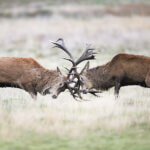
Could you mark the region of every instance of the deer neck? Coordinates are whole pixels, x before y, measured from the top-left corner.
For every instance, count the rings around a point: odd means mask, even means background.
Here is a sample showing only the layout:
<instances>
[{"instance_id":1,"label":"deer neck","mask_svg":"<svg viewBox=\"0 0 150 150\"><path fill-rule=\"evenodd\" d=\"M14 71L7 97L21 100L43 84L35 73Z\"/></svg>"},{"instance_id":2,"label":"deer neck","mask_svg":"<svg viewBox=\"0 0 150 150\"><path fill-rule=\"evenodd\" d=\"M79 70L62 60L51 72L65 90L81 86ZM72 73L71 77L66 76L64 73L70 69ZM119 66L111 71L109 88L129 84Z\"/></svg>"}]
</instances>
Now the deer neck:
<instances>
[{"instance_id":1,"label":"deer neck","mask_svg":"<svg viewBox=\"0 0 150 150\"><path fill-rule=\"evenodd\" d=\"M47 84L49 83L47 82L55 80L53 79L54 77L55 71L53 71L46 69L47 70L43 70L41 73L41 78L38 79L36 86L37 91L40 93L44 90L42 89L49 88L46 86L51 86Z\"/></svg>"},{"instance_id":2,"label":"deer neck","mask_svg":"<svg viewBox=\"0 0 150 150\"><path fill-rule=\"evenodd\" d=\"M108 73L106 65L102 65L104 66L100 66L93 68L89 69L88 72L88 77L92 83L93 87L93 88L101 90L105 90L105 85L108 79L107 80L108 76L107 73L108 75Z\"/></svg>"}]
</instances>

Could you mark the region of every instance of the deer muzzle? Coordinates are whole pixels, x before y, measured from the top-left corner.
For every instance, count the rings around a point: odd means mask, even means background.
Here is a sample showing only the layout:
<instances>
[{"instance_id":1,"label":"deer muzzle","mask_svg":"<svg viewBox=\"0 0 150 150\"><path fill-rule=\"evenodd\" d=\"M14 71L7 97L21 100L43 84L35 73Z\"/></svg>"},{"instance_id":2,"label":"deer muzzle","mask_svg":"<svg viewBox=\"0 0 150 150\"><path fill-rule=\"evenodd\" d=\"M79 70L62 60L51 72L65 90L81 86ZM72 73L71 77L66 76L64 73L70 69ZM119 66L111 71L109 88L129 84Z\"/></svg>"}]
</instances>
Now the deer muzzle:
<instances>
[{"instance_id":1,"label":"deer muzzle","mask_svg":"<svg viewBox=\"0 0 150 150\"><path fill-rule=\"evenodd\" d=\"M55 99L57 98L57 95L52 95L52 98Z\"/></svg>"},{"instance_id":2,"label":"deer muzzle","mask_svg":"<svg viewBox=\"0 0 150 150\"><path fill-rule=\"evenodd\" d=\"M84 93L82 94L87 94L87 90L84 89L82 92Z\"/></svg>"}]
</instances>

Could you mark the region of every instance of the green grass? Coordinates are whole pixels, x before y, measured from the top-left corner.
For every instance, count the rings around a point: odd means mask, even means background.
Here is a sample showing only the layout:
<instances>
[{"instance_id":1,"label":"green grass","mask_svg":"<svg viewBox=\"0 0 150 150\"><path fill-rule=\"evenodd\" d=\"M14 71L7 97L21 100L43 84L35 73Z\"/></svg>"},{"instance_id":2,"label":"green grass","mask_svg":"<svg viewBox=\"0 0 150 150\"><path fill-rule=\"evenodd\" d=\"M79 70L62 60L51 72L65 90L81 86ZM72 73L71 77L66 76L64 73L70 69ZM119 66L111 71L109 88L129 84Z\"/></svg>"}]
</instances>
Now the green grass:
<instances>
[{"instance_id":1,"label":"green grass","mask_svg":"<svg viewBox=\"0 0 150 150\"><path fill-rule=\"evenodd\" d=\"M0 139L0 150L77 150L75 149L82 150L149 150L150 148L150 129L147 125L143 124L143 125L136 127L132 127L123 131L117 132L96 130L94 133L94 131L90 132L85 136L78 137L74 138L65 136L56 136L55 134L47 133L42 133L42 134L31 131L24 131L20 136L11 138L4 139L6 140Z\"/></svg>"}]
</instances>

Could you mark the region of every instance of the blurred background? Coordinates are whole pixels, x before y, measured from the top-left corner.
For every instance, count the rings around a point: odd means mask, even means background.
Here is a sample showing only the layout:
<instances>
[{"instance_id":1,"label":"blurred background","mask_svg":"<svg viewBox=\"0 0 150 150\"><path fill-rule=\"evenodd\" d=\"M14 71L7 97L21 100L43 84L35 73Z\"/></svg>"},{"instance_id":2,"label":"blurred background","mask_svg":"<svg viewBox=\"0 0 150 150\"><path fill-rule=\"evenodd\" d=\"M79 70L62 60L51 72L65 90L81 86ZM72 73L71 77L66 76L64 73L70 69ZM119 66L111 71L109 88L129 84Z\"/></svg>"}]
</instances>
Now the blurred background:
<instances>
[{"instance_id":1,"label":"blurred background","mask_svg":"<svg viewBox=\"0 0 150 150\"><path fill-rule=\"evenodd\" d=\"M49 41L56 41L59 37L63 37L69 50L73 53L75 57L79 57L79 53L85 49L85 44L90 43L99 53L100 63L107 57L111 57L116 54L122 52L149 55L150 45L149 38L150 40L150 5L149 0L75 0L42 0L44 1L36 0L0 0L0 27L1 31L0 38L0 46L1 50L0 56L14 56L33 57L44 63L43 59L48 61L51 60L57 60L53 63L51 62L52 67L56 67L55 63L56 61L61 64L59 57L64 57L64 54L60 50L52 49L52 45Z\"/></svg>"},{"instance_id":2,"label":"blurred background","mask_svg":"<svg viewBox=\"0 0 150 150\"><path fill-rule=\"evenodd\" d=\"M60 58L67 56L62 51L53 48L51 41L56 41L59 37L64 38L67 47L76 59L85 48L86 44L92 44L98 53L97 59L91 62L90 66L92 67L103 64L111 60L112 57L119 53L128 53L144 55L150 57L150 0L0 0L0 57L33 57L41 64L47 68L55 70L58 65L65 75L66 72L64 67L71 64ZM38 101L34 102L26 92L22 90L10 88L0 89L0 150L49 150L55 149L59 150L80 149L85 150L89 149L94 150L98 149L107 150L121 150L125 149L132 150L150 150L150 108L150 90L135 86L133 87L125 87L121 89L119 100L115 101L112 89L107 92L102 93L100 99L89 95L85 96L89 101L78 103L66 92L62 93L57 100L53 101L49 95L45 97L38 95Z\"/></svg>"}]
</instances>

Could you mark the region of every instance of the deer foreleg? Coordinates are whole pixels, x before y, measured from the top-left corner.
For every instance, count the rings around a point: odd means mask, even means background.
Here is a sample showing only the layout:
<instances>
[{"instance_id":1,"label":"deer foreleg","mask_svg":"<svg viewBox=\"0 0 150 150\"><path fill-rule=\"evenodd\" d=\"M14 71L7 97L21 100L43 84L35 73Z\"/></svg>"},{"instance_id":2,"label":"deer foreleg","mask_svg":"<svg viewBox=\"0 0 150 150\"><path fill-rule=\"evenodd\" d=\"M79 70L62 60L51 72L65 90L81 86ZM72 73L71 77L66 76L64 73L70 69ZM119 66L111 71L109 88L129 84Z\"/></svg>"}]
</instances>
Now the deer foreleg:
<instances>
[{"instance_id":1,"label":"deer foreleg","mask_svg":"<svg viewBox=\"0 0 150 150\"><path fill-rule=\"evenodd\" d=\"M150 89L150 70L146 77L145 82L148 88L149 87Z\"/></svg>"},{"instance_id":2,"label":"deer foreleg","mask_svg":"<svg viewBox=\"0 0 150 150\"><path fill-rule=\"evenodd\" d=\"M31 92L28 93L31 95L32 99L37 100L37 93Z\"/></svg>"},{"instance_id":3,"label":"deer foreleg","mask_svg":"<svg viewBox=\"0 0 150 150\"><path fill-rule=\"evenodd\" d=\"M22 87L24 87L24 90L28 92L35 101L37 98L37 93L34 88L31 84L26 84Z\"/></svg>"}]
</instances>

